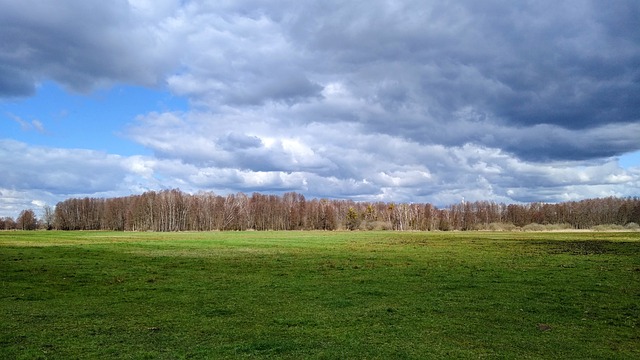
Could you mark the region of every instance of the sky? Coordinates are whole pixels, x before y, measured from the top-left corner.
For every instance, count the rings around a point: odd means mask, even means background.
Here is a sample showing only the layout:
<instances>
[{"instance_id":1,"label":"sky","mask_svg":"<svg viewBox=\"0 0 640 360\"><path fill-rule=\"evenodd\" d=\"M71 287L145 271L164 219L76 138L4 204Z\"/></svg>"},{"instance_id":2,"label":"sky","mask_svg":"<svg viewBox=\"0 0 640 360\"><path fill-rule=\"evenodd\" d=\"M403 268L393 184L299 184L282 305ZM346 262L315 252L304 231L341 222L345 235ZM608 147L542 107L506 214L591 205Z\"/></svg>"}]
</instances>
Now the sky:
<instances>
[{"instance_id":1,"label":"sky","mask_svg":"<svg viewBox=\"0 0 640 360\"><path fill-rule=\"evenodd\" d=\"M484 200L507 203L556 202L613 196L640 196L640 4L637 0L446 1L404 1L124 0L102 1L70 0L0 0L0 216L17 216L22 209L40 210L70 197L114 197L175 188L191 193L210 191L218 194L263 192L279 194L293 190L310 198L352 199L357 201L424 202L444 206L462 201Z\"/></svg>"}]
</instances>

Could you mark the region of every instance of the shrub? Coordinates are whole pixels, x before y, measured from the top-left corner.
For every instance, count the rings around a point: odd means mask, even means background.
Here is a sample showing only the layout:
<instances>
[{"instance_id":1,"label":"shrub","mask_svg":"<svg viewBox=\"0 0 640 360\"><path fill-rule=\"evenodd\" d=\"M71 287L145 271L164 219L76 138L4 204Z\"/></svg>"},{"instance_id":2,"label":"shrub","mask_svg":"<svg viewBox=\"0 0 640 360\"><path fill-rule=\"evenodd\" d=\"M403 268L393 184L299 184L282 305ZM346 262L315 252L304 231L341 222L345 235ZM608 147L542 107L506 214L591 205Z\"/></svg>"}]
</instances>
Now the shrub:
<instances>
[{"instance_id":1,"label":"shrub","mask_svg":"<svg viewBox=\"0 0 640 360\"><path fill-rule=\"evenodd\" d=\"M361 230L364 226L364 229L371 231L389 230L393 229L391 223L382 221L367 221L362 223L360 226Z\"/></svg>"},{"instance_id":2,"label":"shrub","mask_svg":"<svg viewBox=\"0 0 640 360\"><path fill-rule=\"evenodd\" d=\"M627 223L624 227L629 230L636 231L640 231L640 225L634 222Z\"/></svg>"},{"instance_id":3,"label":"shrub","mask_svg":"<svg viewBox=\"0 0 640 360\"><path fill-rule=\"evenodd\" d=\"M625 227L621 225L613 224L601 224L603 225L599 225L592 227L592 230L597 231L616 231L625 230Z\"/></svg>"},{"instance_id":4,"label":"shrub","mask_svg":"<svg viewBox=\"0 0 640 360\"><path fill-rule=\"evenodd\" d=\"M559 224L549 224L545 225L546 229L550 231L570 230L573 229L572 225L568 223L561 223Z\"/></svg>"},{"instance_id":5,"label":"shrub","mask_svg":"<svg viewBox=\"0 0 640 360\"><path fill-rule=\"evenodd\" d=\"M486 229L492 231L513 231L517 230L517 228L514 224L510 223L506 223L495 222L488 224Z\"/></svg>"},{"instance_id":6,"label":"shrub","mask_svg":"<svg viewBox=\"0 0 640 360\"><path fill-rule=\"evenodd\" d=\"M524 226L523 226L522 230L525 231L545 231L547 226L536 223L532 223Z\"/></svg>"}]
</instances>

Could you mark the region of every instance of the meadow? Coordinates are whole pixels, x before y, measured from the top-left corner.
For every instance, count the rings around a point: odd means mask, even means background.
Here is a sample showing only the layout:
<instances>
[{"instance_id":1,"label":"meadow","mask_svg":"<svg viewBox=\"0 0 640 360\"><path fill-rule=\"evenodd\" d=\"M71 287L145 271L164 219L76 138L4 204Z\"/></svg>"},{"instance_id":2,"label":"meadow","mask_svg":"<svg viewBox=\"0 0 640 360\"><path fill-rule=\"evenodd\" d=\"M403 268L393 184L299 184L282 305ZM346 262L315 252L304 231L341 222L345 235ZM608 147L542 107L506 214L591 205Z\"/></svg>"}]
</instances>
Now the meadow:
<instances>
[{"instance_id":1,"label":"meadow","mask_svg":"<svg viewBox=\"0 0 640 360\"><path fill-rule=\"evenodd\" d=\"M372 359L487 358L532 359L640 359L640 232L209 232L177 233L0 231L0 359L91 359L95 358L166 359L244 358Z\"/></svg>"}]
</instances>

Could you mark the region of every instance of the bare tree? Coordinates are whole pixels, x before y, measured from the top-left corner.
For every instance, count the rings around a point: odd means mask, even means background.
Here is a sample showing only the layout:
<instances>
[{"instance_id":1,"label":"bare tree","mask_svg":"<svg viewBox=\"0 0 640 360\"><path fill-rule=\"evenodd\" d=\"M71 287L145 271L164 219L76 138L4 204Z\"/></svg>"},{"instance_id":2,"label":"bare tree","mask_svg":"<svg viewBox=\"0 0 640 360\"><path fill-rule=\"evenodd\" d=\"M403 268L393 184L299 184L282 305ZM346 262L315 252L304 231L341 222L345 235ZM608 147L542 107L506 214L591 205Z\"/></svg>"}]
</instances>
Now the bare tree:
<instances>
[{"instance_id":1,"label":"bare tree","mask_svg":"<svg viewBox=\"0 0 640 360\"><path fill-rule=\"evenodd\" d=\"M14 219L10 217L2 217L4 218L0 218L0 230L15 230L16 228L16 223Z\"/></svg>"},{"instance_id":2,"label":"bare tree","mask_svg":"<svg viewBox=\"0 0 640 360\"><path fill-rule=\"evenodd\" d=\"M51 230L53 228L54 222L54 210L51 206L47 205L45 205L43 209L44 210L43 219L44 224L47 230Z\"/></svg>"},{"instance_id":3,"label":"bare tree","mask_svg":"<svg viewBox=\"0 0 640 360\"><path fill-rule=\"evenodd\" d=\"M374 228L374 224L386 224L385 228L400 230L467 230L488 228L490 223L509 223L521 227L532 223L547 224L561 224L568 223L575 228L586 228L602 224L612 224L625 225L631 222L640 223L640 198L615 198L593 199L555 204L538 203L524 204L500 204L484 201L458 203L441 210L430 204L367 202L356 202L349 200L312 199L308 202L302 194L286 193L282 196L255 193L250 197L242 193L219 196L209 193L189 194L176 189L158 192L151 191L138 195L107 199L94 198L68 199L58 203L54 209L45 206L43 223L49 228L65 230L125 230L129 231L242 230L250 229L263 230L327 230L359 228L359 222L364 221L367 228ZM31 228L36 215L26 210L18 218L17 224L9 218L0 219L0 229Z\"/></svg>"},{"instance_id":4,"label":"bare tree","mask_svg":"<svg viewBox=\"0 0 640 360\"><path fill-rule=\"evenodd\" d=\"M16 221L18 229L25 230L35 230L37 227L37 219L35 213L31 208L27 210L23 210L19 215Z\"/></svg>"}]
</instances>

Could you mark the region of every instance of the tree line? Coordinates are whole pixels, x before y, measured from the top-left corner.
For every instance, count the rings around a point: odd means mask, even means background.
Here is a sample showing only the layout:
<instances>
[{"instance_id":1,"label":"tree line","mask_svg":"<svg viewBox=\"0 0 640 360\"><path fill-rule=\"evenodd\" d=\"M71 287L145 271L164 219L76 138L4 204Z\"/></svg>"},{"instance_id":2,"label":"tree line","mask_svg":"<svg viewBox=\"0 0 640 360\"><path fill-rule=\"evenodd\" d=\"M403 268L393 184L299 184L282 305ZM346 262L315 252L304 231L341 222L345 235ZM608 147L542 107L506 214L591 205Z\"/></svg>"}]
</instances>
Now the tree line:
<instances>
[{"instance_id":1,"label":"tree line","mask_svg":"<svg viewBox=\"0 0 640 360\"><path fill-rule=\"evenodd\" d=\"M636 226L640 223L640 198L617 198L613 197L558 203L503 204L487 201L463 202L439 209L428 203L355 202L351 200L315 199L308 200L301 194L291 192L280 195L254 193L250 195L239 193L223 196L208 192L192 194L174 190L150 191L138 195L110 198L72 198L59 202L54 209L46 206L42 218L37 219L33 210L22 211L16 220L9 218L0 218L0 229L16 229L31 230L39 228L66 230L157 231L161 232L176 231L251 230L416 230L425 231L517 229L535 225L556 225L562 228L586 229L601 225Z\"/></svg>"}]
</instances>

